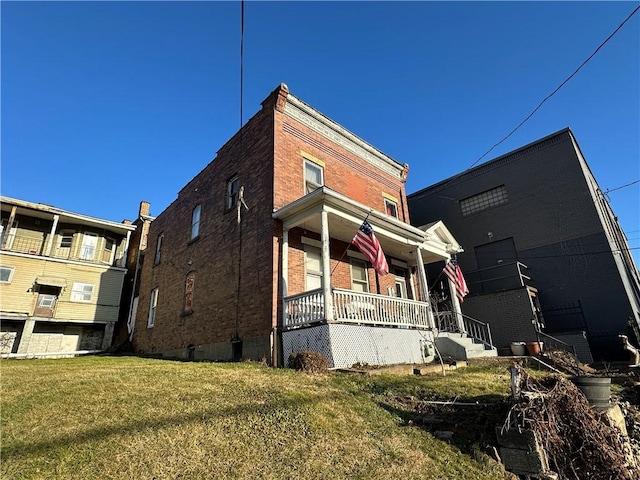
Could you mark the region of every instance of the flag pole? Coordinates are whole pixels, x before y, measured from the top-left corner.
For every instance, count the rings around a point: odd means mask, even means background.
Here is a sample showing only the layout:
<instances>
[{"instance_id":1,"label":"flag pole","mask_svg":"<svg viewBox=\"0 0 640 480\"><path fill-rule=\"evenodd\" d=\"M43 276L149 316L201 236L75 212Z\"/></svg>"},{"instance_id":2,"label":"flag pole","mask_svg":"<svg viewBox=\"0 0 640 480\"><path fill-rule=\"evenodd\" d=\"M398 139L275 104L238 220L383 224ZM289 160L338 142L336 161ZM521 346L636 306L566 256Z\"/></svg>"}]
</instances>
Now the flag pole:
<instances>
[{"instance_id":1,"label":"flag pole","mask_svg":"<svg viewBox=\"0 0 640 480\"><path fill-rule=\"evenodd\" d=\"M332 277L335 270L339 264L341 262L352 244L352 242L350 241L343 253L331 271L331 277ZM370 209L362 223L366 222L373 210L374 209Z\"/></svg>"}]
</instances>

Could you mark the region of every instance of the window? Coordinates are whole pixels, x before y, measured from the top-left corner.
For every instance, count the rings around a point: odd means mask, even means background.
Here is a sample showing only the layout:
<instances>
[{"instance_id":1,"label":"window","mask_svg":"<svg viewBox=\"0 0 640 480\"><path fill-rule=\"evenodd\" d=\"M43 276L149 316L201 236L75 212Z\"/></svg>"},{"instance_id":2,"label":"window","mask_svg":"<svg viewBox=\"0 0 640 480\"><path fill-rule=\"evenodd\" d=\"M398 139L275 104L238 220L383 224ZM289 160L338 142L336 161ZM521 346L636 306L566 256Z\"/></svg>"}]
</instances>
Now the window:
<instances>
[{"instance_id":1,"label":"window","mask_svg":"<svg viewBox=\"0 0 640 480\"><path fill-rule=\"evenodd\" d=\"M2 220L0 227L0 247L5 240L6 235L6 245L3 246L7 249L11 249L17 232L18 222L14 220L12 227L8 230L8 220Z\"/></svg>"},{"instance_id":2,"label":"window","mask_svg":"<svg viewBox=\"0 0 640 480\"><path fill-rule=\"evenodd\" d=\"M107 237L105 241L103 253L103 262L105 263L112 264L114 259L115 251L115 240Z\"/></svg>"},{"instance_id":3,"label":"window","mask_svg":"<svg viewBox=\"0 0 640 480\"><path fill-rule=\"evenodd\" d=\"M317 289L322 287L322 260L321 249L307 246L305 248L305 271L306 289L307 291Z\"/></svg>"},{"instance_id":4,"label":"window","mask_svg":"<svg viewBox=\"0 0 640 480\"><path fill-rule=\"evenodd\" d=\"M323 178L323 167L315 163L305 159L304 163L305 173L305 193L309 193L319 188L324 185Z\"/></svg>"},{"instance_id":5,"label":"window","mask_svg":"<svg viewBox=\"0 0 640 480\"><path fill-rule=\"evenodd\" d=\"M0 283L11 283L12 279L15 269L14 267L0 267Z\"/></svg>"},{"instance_id":6,"label":"window","mask_svg":"<svg viewBox=\"0 0 640 480\"><path fill-rule=\"evenodd\" d=\"M463 216L466 216L470 214L484 210L490 207L496 206L507 203L508 199L505 187L503 185L473 196L460 200L460 205Z\"/></svg>"},{"instance_id":7,"label":"window","mask_svg":"<svg viewBox=\"0 0 640 480\"><path fill-rule=\"evenodd\" d=\"M398 209L397 202L395 202L389 199L385 198L384 200L385 206L385 212L389 215L393 217L398 218Z\"/></svg>"},{"instance_id":8,"label":"window","mask_svg":"<svg viewBox=\"0 0 640 480\"><path fill-rule=\"evenodd\" d=\"M353 259L351 259L351 276L352 290L365 293L369 292L368 277L367 265L365 261Z\"/></svg>"},{"instance_id":9,"label":"window","mask_svg":"<svg viewBox=\"0 0 640 480\"><path fill-rule=\"evenodd\" d=\"M395 293L395 297L407 299L408 297L406 279L407 272L404 268L394 267L393 269L393 273L395 277L395 287L394 285Z\"/></svg>"},{"instance_id":10,"label":"window","mask_svg":"<svg viewBox=\"0 0 640 480\"><path fill-rule=\"evenodd\" d=\"M194 310L192 308L193 292L194 288L195 272L191 272L187 274L185 282L184 312L185 314L190 313Z\"/></svg>"},{"instance_id":11,"label":"window","mask_svg":"<svg viewBox=\"0 0 640 480\"><path fill-rule=\"evenodd\" d=\"M227 181L226 196L226 210L229 210L236 206L238 200L239 184L239 180L237 175Z\"/></svg>"},{"instance_id":12,"label":"window","mask_svg":"<svg viewBox=\"0 0 640 480\"><path fill-rule=\"evenodd\" d=\"M158 299L158 288L156 288L151 291L150 305L149 310L147 327L151 329L154 325L157 305Z\"/></svg>"},{"instance_id":13,"label":"window","mask_svg":"<svg viewBox=\"0 0 640 480\"><path fill-rule=\"evenodd\" d=\"M37 307L39 308L48 309L52 309L55 305L57 298L57 296L53 294L41 294L38 296Z\"/></svg>"},{"instance_id":14,"label":"window","mask_svg":"<svg viewBox=\"0 0 640 480\"><path fill-rule=\"evenodd\" d=\"M190 239L194 239L199 236L200 218L201 210L201 206L199 203L194 209L192 214L191 235Z\"/></svg>"},{"instance_id":15,"label":"window","mask_svg":"<svg viewBox=\"0 0 640 480\"><path fill-rule=\"evenodd\" d=\"M92 298L94 286L93 284L74 282L73 285L71 295L71 301L76 302L90 302Z\"/></svg>"},{"instance_id":16,"label":"window","mask_svg":"<svg viewBox=\"0 0 640 480\"><path fill-rule=\"evenodd\" d=\"M164 234L163 233L158 235L156 243L155 255L154 260L154 265L156 265L160 263L161 259L161 253L163 241Z\"/></svg>"},{"instance_id":17,"label":"window","mask_svg":"<svg viewBox=\"0 0 640 480\"><path fill-rule=\"evenodd\" d=\"M98 237L96 234L88 233L84 233L82 245L79 258L83 260L93 260L95 255Z\"/></svg>"},{"instance_id":18,"label":"window","mask_svg":"<svg viewBox=\"0 0 640 480\"><path fill-rule=\"evenodd\" d=\"M61 233L60 244L60 248L70 248L72 244L74 232L70 231L64 231Z\"/></svg>"}]
</instances>

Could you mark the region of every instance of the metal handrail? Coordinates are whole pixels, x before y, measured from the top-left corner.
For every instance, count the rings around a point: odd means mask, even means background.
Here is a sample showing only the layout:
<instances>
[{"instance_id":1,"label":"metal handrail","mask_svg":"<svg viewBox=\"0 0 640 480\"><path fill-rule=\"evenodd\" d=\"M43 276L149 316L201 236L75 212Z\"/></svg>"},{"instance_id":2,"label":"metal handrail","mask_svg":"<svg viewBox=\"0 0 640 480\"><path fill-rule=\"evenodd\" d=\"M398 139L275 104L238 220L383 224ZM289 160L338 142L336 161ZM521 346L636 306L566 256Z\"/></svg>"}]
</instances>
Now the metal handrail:
<instances>
[{"instance_id":1,"label":"metal handrail","mask_svg":"<svg viewBox=\"0 0 640 480\"><path fill-rule=\"evenodd\" d=\"M575 345L567 343L550 335L539 330L537 330L536 333L539 337L541 336L549 340L555 344L563 346L559 348L573 354L577 359L577 355ZM567 347L569 348L562 348Z\"/></svg>"},{"instance_id":2,"label":"metal handrail","mask_svg":"<svg viewBox=\"0 0 640 480\"><path fill-rule=\"evenodd\" d=\"M464 314L459 314L462 316L465 332L473 338L481 342L491 348L493 348L492 337L489 323L484 322Z\"/></svg>"},{"instance_id":3,"label":"metal handrail","mask_svg":"<svg viewBox=\"0 0 640 480\"><path fill-rule=\"evenodd\" d=\"M438 320L438 328L442 331L454 333L463 333L493 349L492 337L489 323L483 322L477 319L464 314L450 311L436 312ZM457 321L453 320L456 318L461 318L464 331L461 332Z\"/></svg>"}]
</instances>

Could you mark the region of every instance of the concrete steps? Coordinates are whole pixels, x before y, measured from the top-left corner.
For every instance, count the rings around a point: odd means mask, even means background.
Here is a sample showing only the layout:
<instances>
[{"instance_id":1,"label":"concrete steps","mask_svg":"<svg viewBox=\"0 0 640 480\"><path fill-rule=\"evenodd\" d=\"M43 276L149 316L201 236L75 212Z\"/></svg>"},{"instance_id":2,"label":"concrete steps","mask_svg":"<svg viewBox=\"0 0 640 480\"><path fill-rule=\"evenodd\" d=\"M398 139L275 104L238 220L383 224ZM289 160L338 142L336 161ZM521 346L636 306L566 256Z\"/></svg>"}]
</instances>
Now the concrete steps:
<instances>
[{"instance_id":1,"label":"concrete steps","mask_svg":"<svg viewBox=\"0 0 640 480\"><path fill-rule=\"evenodd\" d=\"M491 357L497 357L498 355L496 347L489 347L481 342L469 337L464 334L456 333L440 332L435 340L438 349L443 358L451 358L457 360L467 360L472 358Z\"/></svg>"}]
</instances>

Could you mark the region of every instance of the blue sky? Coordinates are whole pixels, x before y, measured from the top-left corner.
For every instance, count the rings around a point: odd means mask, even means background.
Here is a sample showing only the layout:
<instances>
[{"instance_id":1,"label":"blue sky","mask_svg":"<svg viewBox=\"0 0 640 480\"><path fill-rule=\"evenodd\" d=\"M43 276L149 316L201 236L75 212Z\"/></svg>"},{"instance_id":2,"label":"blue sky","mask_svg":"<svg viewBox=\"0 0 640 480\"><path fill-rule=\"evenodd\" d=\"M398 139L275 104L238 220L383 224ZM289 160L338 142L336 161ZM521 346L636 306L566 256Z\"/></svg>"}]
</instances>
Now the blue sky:
<instances>
[{"instance_id":1,"label":"blue sky","mask_svg":"<svg viewBox=\"0 0 640 480\"><path fill-rule=\"evenodd\" d=\"M179 189L205 166L240 125L240 2L1 2L1 194L112 220L135 219L140 200L151 201L151 213L157 215L174 200ZM397 160L410 165L407 193L411 193L466 169L506 135L593 52L637 6L636 2L246 2L245 6L244 71L244 121L258 111L261 101L282 81L292 93ZM602 190L611 190L640 179L640 11L610 40L588 64L511 137L482 159L486 161L570 126ZM638 259L640 255L640 183L608 193L610 201Z\"/></svg>"}]
</instances>

